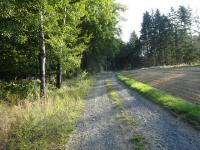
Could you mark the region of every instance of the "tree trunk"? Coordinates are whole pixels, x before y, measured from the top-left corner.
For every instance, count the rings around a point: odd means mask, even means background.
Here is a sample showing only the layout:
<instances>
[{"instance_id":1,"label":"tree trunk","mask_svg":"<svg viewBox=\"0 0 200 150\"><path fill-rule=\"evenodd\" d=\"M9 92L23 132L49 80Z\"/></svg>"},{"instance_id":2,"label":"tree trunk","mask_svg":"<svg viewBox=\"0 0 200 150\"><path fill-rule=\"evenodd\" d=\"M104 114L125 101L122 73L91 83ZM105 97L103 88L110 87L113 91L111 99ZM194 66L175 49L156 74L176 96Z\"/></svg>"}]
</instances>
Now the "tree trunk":
<instances>
[{"instance_id":1,"label":"tree trunk","mask_svg":"<svg viewBox=\"0 0 200 150\"><path fill-rule=\"evenodd\" d=\"M45 72L46 56L45 40L44 32L43 21L44 21L43 19L43 15L42 11L40 11L41 31L41 44L40 59L40 82L41 80L40 87L40 97L45 100L46 96L46 89L45 76Z\"/></svg>"},{"instance_id":2,"label":"tree trunk","mask_svg":"<svg viewBox=\"0 0 200 150\"><path fill-rule=\"evenodd\" d=\"M60 61L57 65L57 85L56 83L57 87L57 88L61 88L62 84L62 65ZM64 14L63 23L63 28L65 26L66 22L67 14L66 16L66 11L67 9L65 5L64 8L64 12L63 10ZM62 35L63 40L64 39L64 35ZM62 0L62 4L63 3L65 2Z\"/></svg>"},{"instance_id":3,"label":"tree trunk","mask_svg":"<svg viewBox=\"0 0 200 150\"><path fill-rule=\"evenodd\" d=\"M62 65L60 64L58 64L57 69L58 70L57 75L57 88L61 88L62 84Z\"/></svg>"}]
</instances>

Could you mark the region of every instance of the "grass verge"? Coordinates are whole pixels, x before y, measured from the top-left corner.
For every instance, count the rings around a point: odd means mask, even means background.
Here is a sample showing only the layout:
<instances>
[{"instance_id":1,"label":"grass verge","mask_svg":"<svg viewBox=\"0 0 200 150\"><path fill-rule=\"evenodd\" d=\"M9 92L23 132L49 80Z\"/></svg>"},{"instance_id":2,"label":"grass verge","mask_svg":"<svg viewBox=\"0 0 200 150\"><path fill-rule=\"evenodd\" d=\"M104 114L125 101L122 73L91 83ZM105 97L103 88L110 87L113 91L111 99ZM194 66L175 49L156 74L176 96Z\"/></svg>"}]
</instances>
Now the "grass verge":
<instances>
[{"instance_id":1,"label":"grass verge","mask_svg":"<svg viewBox=\"0 0 200 150\"><path fill-rule=\"evenodd\" d=\"M107 88L108 93L114 104L118 109L119 107L120 112L120 116L119 119L124 123L130 127L134 129L136 126L136 122L132 119L134 118L130 117L126 111L122 102L119 95L115 89L113 88L112 83L111 81L107 80L106 79L105 84ZM145 148L145 139L142 134L137 134L135 135L134 135L130 141L134 144L134 150L144 150Z\"/></svg>"},{"instance_id":2,"label":"grass verge","mask_svg":"<svg viewBox=\"0 0 200 150\"><path fill-rule=\"evenodd\" d=\"M48 92L47 101L43 104L39 99L32 102L27 100L24 104L14 105L10 106L2 103L0 105L0 149L6 149L10 150L15 149L29 150L36 149L64 149L69 137L69 135L74 128L75 124L79 117L82 109L84 105L84 100L94 80L88 79L75 79L66 82L61 89L56 89L52 87L48 87Z\"/></svg>"},{"instance_id":3,"label":"grass verge","mask_svg":"<svg viewBox=\"0 0 200 150\"><path fill-rule=\"evenodd\" d=\"M147 97L149 99L160 105L168 110L174 114L180 117L188 122L193 125L196 129L200 129L200 105L191 103L186 100L182 99L183 98L176 97L159 90L148 85L132 79L126 77L118 73L117 78L131 88L136 90L140 93Z\"/></svg>"}]
</instances>

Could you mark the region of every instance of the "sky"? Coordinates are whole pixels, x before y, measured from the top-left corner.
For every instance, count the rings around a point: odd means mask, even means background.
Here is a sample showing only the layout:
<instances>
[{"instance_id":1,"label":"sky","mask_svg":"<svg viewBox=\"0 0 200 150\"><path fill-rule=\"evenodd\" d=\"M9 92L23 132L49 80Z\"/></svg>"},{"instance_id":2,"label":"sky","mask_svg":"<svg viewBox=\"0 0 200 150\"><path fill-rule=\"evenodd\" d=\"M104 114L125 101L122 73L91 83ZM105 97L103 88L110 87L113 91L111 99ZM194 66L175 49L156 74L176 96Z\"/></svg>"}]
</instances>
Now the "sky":
<instances>
[{"instance_id":1,"label":"sky","mask_svg":"<svg viewBox=\"0 0 200 150\"><path fill-rule=\"evenodd\" d=\"M152 9L160 8L158 9L162 12L161 13L167 14L170 10L171 7L178 8L178 6L182 5L188 7L188 6L191 8L194 15L196 14L200 16L200 0L115 0L118 2L122 4L126 5L127 9L128 10L120 15L124 18L125 18L125 21L121 21L119 24L120 28L121 26L122 32L121 37L123 41L127 42L129 40L130 34L131 33L132 33L134 29L139 36L140 34L140 32L143 15L144 12L147 11L151 12Z\"/></svg>"}]
</instances>

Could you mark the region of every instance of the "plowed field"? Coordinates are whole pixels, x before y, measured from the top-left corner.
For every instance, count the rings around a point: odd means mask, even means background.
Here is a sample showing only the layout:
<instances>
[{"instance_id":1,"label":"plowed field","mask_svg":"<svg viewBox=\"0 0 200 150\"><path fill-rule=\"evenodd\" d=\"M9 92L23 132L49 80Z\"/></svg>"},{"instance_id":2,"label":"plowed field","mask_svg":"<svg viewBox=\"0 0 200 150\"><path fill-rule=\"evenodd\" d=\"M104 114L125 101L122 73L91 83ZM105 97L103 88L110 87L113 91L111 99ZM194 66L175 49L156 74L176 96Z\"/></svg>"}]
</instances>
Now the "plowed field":
<instances>
[{"instance_id":1,"label":"plowed field","mask_svg":"<svg viewBox=\"0 0 200 150\"><path fill-rule=\"evenodd\" d=\"M182 68L149 68L134 70L128 71L124 71L123 74L131 78L148 84L156 88L164 91L171 94L172 95L181 97L194 103L200 104L200 67L186 67Z\"/></svg>"}]
</instances>

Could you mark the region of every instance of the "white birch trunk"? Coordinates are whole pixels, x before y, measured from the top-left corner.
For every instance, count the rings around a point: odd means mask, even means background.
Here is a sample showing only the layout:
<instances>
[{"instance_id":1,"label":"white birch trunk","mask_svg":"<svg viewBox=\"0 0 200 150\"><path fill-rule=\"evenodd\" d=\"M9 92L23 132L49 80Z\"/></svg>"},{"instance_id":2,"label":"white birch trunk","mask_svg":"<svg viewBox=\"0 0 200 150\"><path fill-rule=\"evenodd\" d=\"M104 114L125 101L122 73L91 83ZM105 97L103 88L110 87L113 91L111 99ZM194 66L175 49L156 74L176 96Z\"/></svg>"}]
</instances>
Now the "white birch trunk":
<instances>
[{"instance_id":1,"label":"white birch trunk","mask_svg":"<svg viewBox=\"0 0 200 150\"><path fill-rule=\"evenodd\" d=\"M40 11L40 15L41 27L41 44L40 59L40 82L41 80L40 89L40 94L41 98L44 98L45 100L46 96L46 88L45 75L45 71L46 59L46 55L45 40L44 25L44 20L43 13L44 12Z\"/></svg>"}]
</instances>

